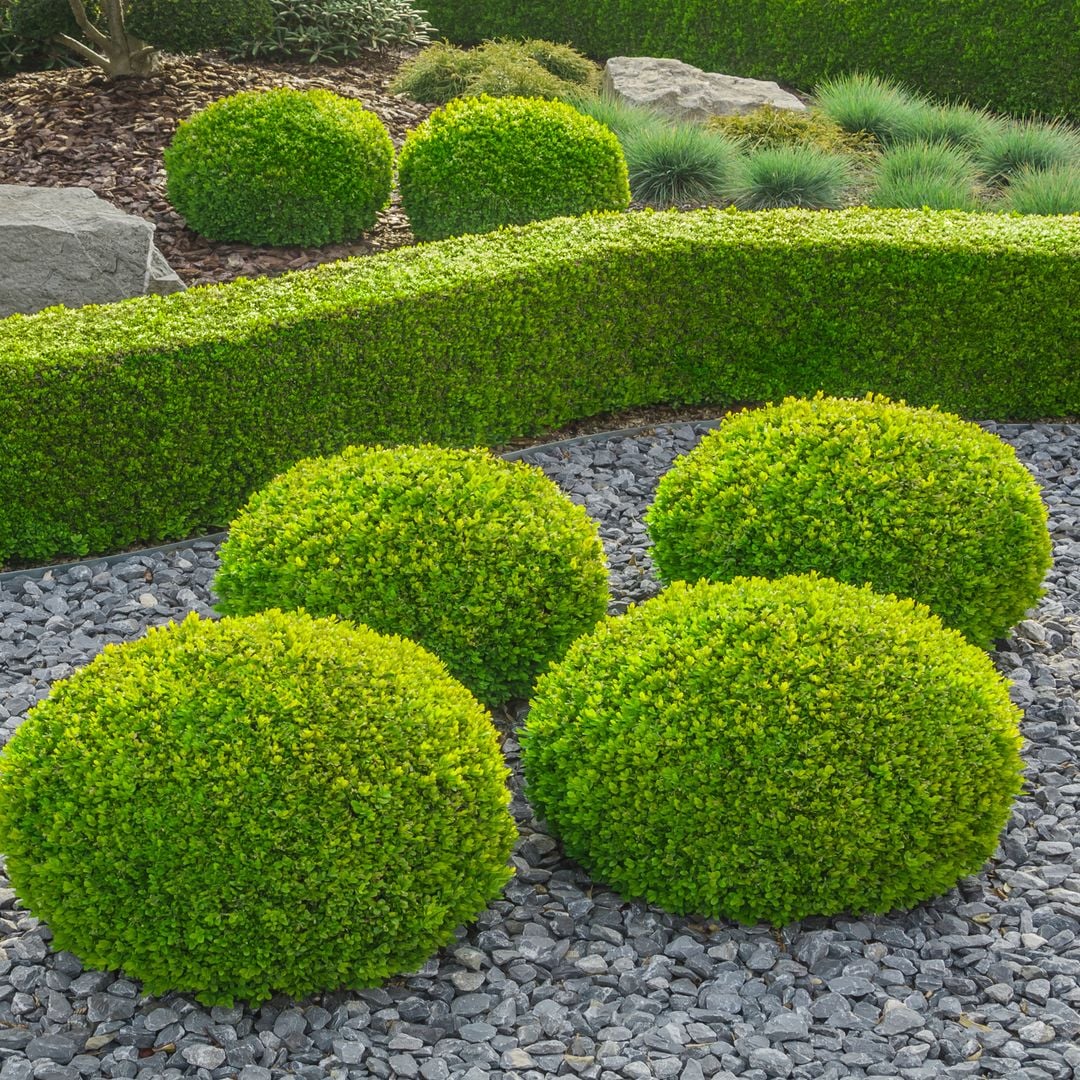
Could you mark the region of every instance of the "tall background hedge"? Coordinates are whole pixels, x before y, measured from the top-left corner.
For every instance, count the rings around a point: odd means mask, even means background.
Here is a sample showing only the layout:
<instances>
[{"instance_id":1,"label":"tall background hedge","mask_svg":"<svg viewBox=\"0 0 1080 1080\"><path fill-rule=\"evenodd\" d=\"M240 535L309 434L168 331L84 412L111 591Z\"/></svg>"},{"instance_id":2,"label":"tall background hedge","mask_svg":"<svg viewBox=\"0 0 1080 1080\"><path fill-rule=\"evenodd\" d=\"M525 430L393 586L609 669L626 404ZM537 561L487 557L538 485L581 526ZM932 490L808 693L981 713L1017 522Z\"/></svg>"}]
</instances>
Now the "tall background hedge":
<instances>
[{"instance_id":1,"label":"tall background hedge","mask_svg":"<svg viewBox=\"0 0 1080 1080\"><path fill-rule=\"evenodd\" d=\"M1006 419L1080 416L1080 220L860 209L833 213L802 211L609 214L560 219L365 257L276 278L191 289L183 293L0 320L0 560L115 550L135 541L182 538L192 529L226 525L250 493L302 457L338 451L348 443L433 441L449 445L493 444L592 414L651 403L760 401L815 392L861 397L870 390L975 417Z\"/></svg>"},{"instance_id":2,"label":"tall background hedge","mask_svg":"<svg viewBox=\"0 0 1080 1080\"><path fill-rule=\"evenodd\" d=\"M755 4L741 0L425 0L428 17L440 33L461 44L499 35L530 35L568 41L598 59L621 55L672 56L703 68L748 77L769 78L807 91L823 76L858 70L889 75L916 89L942 97L960 96L1002 112L1080 115L1080 0L764 0Z\"/></svg>"}]
</instances>

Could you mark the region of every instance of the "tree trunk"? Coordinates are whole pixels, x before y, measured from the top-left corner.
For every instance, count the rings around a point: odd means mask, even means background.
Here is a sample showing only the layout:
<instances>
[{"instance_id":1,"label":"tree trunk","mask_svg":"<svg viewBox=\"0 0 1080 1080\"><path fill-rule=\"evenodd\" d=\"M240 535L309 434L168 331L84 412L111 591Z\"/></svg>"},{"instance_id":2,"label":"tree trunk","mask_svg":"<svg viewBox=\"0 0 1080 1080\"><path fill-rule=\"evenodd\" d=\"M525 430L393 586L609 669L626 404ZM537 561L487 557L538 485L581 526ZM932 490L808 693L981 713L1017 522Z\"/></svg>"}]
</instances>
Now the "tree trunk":
<instances>
[{"instance_id":1,"label":"tree trunk","mask_svg":"<svg viewBox=\"0 0 1080 1080\"><path fill-rule=\"evenodd\" d=\"M88 18L83 0L69 0L73 15L89 43L73 38L66 34L59 34L56 40L101 67L110 78L125 76L145 77L154 74L160 66L160 55L152 45L128 33L125 27L123 0L101 0L109 30L107 35Z\"/></svg>"}]
</instances>

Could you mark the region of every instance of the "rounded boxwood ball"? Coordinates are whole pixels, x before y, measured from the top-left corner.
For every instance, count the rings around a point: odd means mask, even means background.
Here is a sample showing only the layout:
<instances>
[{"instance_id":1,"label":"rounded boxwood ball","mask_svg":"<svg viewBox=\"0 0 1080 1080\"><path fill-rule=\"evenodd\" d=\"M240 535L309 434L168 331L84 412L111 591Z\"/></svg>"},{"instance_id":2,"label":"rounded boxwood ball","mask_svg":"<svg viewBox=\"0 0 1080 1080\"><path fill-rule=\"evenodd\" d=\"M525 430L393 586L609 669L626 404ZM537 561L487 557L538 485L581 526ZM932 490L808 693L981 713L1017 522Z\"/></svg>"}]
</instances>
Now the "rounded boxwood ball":
<instances>
[{"instance_id":1,"label":"rounded boxwood ball","mask_svg":"<svg viewBox=\"0 0 1080 1080\"><path fill-rule=\"evenodd\" d=\"M359 102L319 89L303 91L284 89L243 92L216 101L181 124L164 154L168 198L193 230L210 239L262 245L316 246L353 239L376 224L378 211L388 206L392 179L393 146L383 122Z\"/></svg>"},{"instance_id":2,"label":"rounded boxwood ball","mask_svg":"<svg viewBox=\"0 0 1080 1080\"><path fill-rule=\"evenodd\" d=\"M1019 714L988 657L919 604L813 576L737 579L729 583L679 583L579 640L538 684L521 742L527 797L562 839L567 854L627 897L641 897L676 913L783 924L808 915L889 911L941 893L980 867L993 851L1021 782Z\"/></svg>"},{"instance_id":3,"label":"rounded boxwood ball","mask_svg":"<svg viewBox=\"0 0 1080 1080\"><path fill-rule=\"evenodd\" d=\"M536 675L604 615L608 598L606 565L595 522L536 467L498 459L486 451L423 446L352 448L337 456L304 460L254 495L232 524L214 584L223 614L244 614L270 607L296 608L358 620L378 630L402 634L430 648L484 704L494 705L529 694Z\"/></svg>"},{"instance_id":4,"label":"rounded boxwood ball","mask_svg":"<svg viewBox=\"0 0 1080 1080\"><path fill-rule=\"evenodd\" d=\"M435 240L466 233L484 233L506 225L605 210L626 210L630 197L626 163L619 141L608 128L565 103L534 98L485 96L453 99L407 135L398 158L398 179L403 205L417 240Z\"/></svg>"},{"instance_id":5,"label":"rounded boxwood ball","mask_svg":"<svg viewBox=\"0 0 1080 1080\"><path fill-rule=\"evenodd\" d=\"M246 618L202 621L194 615L123 646L109 646L84 669L57 685L21 726L0 758L0 847L19 898L53 930L53 948L71 950L87 965L141 978L147 993L183 990L210 1004L373 985L394 974L414 969L496 896L511 874L506 864L515 836L497 736L486 712L433 655L413 643L331 619L273 611Z\"/></svg>"},{"instance_id":6,"label":"rounded boxwood ball","mask_svg":"<svg viewBox=\"0 0 1080 1080\"><path fill-rule=\"evenodd\" d=\"M738 575L775 576L812 571L852 584L871 583L877 591L918 599L975 644L986 645L1007 632L1042 595L1041 583L1051 563L1051 543L1039 486L1008 444L974 424L934 409L908 407L881 397L849 401L818 396L731 415L661 479L647 519L655 565L662 580L728 580Z\"/></svg>"}]
</instances>

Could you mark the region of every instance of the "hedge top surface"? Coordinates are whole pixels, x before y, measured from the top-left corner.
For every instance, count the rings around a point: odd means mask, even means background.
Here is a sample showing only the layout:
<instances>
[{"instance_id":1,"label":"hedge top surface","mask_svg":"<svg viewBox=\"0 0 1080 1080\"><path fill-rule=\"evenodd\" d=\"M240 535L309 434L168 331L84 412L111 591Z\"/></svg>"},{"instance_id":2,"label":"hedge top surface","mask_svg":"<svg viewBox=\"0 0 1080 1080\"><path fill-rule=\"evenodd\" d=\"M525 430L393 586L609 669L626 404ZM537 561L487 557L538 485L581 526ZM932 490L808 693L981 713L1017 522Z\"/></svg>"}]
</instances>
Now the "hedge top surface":
<instances>
[{"instance_id":1,"label":"hedge top surface","mask_svg":"<svg viewBox=\"0 0 1080 1080\"><path fill-rule=\"evenodd\" d=\"M815 571L851 584L872 583L877 590L916 598L976 644L985 645L1006 633L1042 595L1041 583L1051 564L1051 542L1038 483L1005 441L952 414L894 403L881 396L857 400L818 396L812 399L786 398L782 403L729 416L661 479L646 521L654 544L652 557L662 580L727 580L740 575L777 576Z\"/></svg>"},{"instance_id":2,"label":"hedge top surface","mask_svg":"<svg viewBox=\"0 0 1080 1080\"><path fill-rule=\"evenodd\" d=\"M53 687L0 754L0 845L19 896L54 932L54 948L72 950L90 967L125 970L144 982L146 992L189 991L208 1003L374 985L393 974L414 969L496 896L511 874L507 862L517 832L507 809L506 769L489 716L435 657L414 643L333 619L272 611L246 618L201 621L195 614L123 646L108 645L89 665Z\"/></svg>"},{"instance_id":3,"label":"hedge top surface","mask_svg":"<svg viewBox=\"0 0 1080 1080\"><path fill-rule=\"evenodd\" d=\"M1019 713L989 658L920 605L815 576L674 585L580 639L538 684L521 742L527 796L560 836L568 854L628 898L641 897L674 912L781 925L808 915L892 910L943 892L990 857L1021 784Z\"/></svg>"},{"instance_id":4,"label":"hedge top surface","mask_svg":"<svg viewBox=\"0 0 1080 1080\"><path fill-rule=\"evenodd\" d=\"M0 319L0 371L23 372L72 365L111 368L120 340L124 355L158 356L171 350L264 332L269 320L279 326L347 314L358 316L380 304L435 296L475 286L479 278L497 288L500 279L513 280L587 258L608 262L618 257L630 261L644 254L725 245L749 249L860 248L869 245L918 253L981 251L1003 257L1010 254L1080 259L1080 219L857 208L831 213L794 209L748 213L731 209L600 214L549 220L478 236L466 236L322 266L269 279L240 279L228 284L197 287L165 297L139 297L109 305L52 309Z\"/></svg>"},{"instance_id":5,"label":"hedge top surface","mask_svg":"<svg viewBox=\"0 0 1080 1080\"><path fill-rule=\"evenodd\" d=\"M535 677L605 614L609 597L607 568L595 521L536 466L499 459L486 450L424 446L350 447L338 455L303 460L254 494L232 524L214 583L222 613L239 615L275 606L355 619L384 632L402 634L430 648L483 703L493 706L530 693Z\"/></svg>"}]
</instances>

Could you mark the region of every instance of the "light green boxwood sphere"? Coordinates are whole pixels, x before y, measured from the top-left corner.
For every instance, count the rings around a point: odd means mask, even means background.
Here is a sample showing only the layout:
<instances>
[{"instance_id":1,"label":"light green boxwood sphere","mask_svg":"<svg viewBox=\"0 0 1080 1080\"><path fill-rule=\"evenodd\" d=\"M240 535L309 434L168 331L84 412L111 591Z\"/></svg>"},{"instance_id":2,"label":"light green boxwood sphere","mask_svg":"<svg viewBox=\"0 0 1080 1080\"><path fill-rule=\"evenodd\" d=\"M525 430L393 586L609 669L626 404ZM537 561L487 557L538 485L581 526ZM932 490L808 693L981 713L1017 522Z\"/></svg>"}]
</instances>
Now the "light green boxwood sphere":
<instances>
[{"instance_id":1,"label":"light green boxwood sphere","mask_svg":"<svg viewBox=\"0 0 1080 1080\"><path fill-rule=\"evenodd\" d=\"M981 866L994 849L1021 783L1019 714L988 657L920 605L812 575L689 585L679 582L622 617L609 618L539 680L521 742L527 795L561 838L567 854L626 897L640 897L676 913L780 925L805 916L894 909L941 893Z\"/></svg>"},{"instance_id":2,"label":"light green boxwood sphere","mask_svg":"<svg viewBox=\"0 0 1080 1080\"><path fill-rule=\"evenodd\" d=\"M104 652L36 707L0 757L0 847L19 898L53 930L55 948L72 950L86 965L139 977L147 992L188 991L209 1003L373 985L392 975L414 969L493 899L510 876L507 861L517 832L508 811L507 773L488 714L435 657L413 643L334 620L274 611L243 619L187 620Z\"/></svg>"},{"instance_id":3,"label":"light green boxwood sphere","mask_svg":"<svg viewBox=\"0 0 1080 1080\"><path fill-rule=\"evenodd\" d=\"M845 400L818 397L795 399L729 417L662 478L647 517L654 562L663 581L728 580L739 575L775 576L812 571L852 584L871 583L877 591L918 599L977 645L1002 636L1038 601L1051 559L1051 543L1039 486L1006 442L953 415L876 398Z\"/></svg>"},{"instance_id":4,"label":"light green boxwood sphere","mask_svg":"<svg viewBox=\"0 0 1080 1080\"><path fill-rule=\"evenodd\" d=\"M398 180L404 208L416 239L424 241L491 231L501 226L607 210L626 210L630 199L627 168L620 143L611 130L565 103L534 98L482 96L452 100L407 135L398 160Z\"/></svg>"},{"instance_id":5,"label":"light green boxwood sphere","mask_svg":"<svg viewBox=\"0 0 1080 1080\"><path fill-rule=\"evenodd\" d=\"M223 614L244 614L270 607L293 608L358 620L376 629L408 636L431 649L484 704L493 705L529 695L536 675L605 614L608 597L606 566L596 524L537 468L498 459L485 450L461 450L429 446L352 447L337 456L304 460L254 495L231 526L214 584Z\"/></svg>"},{"instance_id":6,"label":"light green boxwood sphere","mask_svg":"<svg viewBox=\"0 0 1080 1080\"><path fill-rule=\"evenodd\" d=\"M193 230L210 239L260 245L317 246L353 239L375 225L378 211L388 206L392 180L393 146L383 122L359 102L319 89L303 91L284 89L244 92L220 99L182 123L164 154L168 198Z\"/></svg>"}]
</instances>

